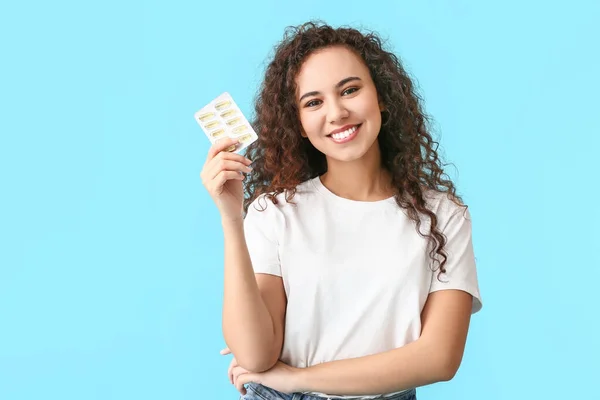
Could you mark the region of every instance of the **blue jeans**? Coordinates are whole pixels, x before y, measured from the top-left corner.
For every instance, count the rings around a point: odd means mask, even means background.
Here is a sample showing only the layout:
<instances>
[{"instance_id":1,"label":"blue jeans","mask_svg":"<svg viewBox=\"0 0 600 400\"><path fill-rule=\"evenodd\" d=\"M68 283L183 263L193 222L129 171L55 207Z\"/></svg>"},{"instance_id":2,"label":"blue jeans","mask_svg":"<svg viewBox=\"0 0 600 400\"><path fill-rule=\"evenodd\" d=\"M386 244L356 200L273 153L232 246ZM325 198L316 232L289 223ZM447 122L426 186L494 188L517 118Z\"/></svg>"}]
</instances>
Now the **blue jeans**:
<instances>
[{"instance_id":1,"label":"blue jeans","mask_svg":"<svg viewBox=\"0 0 600 400\"><path fill-rule=\"evenodd\" d=\"M240 400L326 400L329 398L300 393L288 394L283 393L259 384L250 383L246 385L247 392L246 395L240 397ZM389 397L377 397L374 399L391 400L416 400L416 389L412 389ZM335 396L334 398L330 398L332 400L336 400Z\"/></svg>"}]
</instances>

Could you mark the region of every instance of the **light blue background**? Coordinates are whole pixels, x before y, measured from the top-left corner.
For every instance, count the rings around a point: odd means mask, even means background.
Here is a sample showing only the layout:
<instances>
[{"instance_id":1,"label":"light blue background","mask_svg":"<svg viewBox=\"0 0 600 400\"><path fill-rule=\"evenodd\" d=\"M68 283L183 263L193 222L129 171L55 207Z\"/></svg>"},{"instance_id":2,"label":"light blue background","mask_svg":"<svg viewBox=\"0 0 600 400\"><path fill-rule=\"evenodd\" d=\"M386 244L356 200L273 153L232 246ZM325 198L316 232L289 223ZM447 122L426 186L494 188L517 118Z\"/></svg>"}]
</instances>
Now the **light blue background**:
<instances>
[{"instance_id":1,"label":"light blue background","mask_svg":"<svg viewBox=\"0 0 600 400\"><path fill-rule=\"evenodd\" d=\"M230 91L248 115L267 57L287 26L318 17L332 24L361 24L384 35L421 88L447 160L456 164L459 189L471 207L484 310L474 317L463 364L454 381L420 389L419 399L489 399L596 398L600 331L598 327L598 223L599 70L600 7L596 1L549 2L539 1L377 1L229 2L174 1L9 2L0 11L1 62L0 67L0 400L163 399L232 399L238 397L225 376L229 358L221 356L222 240L218 215L198 177L209 145L192 113L223 91Z\"/></svg>"}]
</instances>

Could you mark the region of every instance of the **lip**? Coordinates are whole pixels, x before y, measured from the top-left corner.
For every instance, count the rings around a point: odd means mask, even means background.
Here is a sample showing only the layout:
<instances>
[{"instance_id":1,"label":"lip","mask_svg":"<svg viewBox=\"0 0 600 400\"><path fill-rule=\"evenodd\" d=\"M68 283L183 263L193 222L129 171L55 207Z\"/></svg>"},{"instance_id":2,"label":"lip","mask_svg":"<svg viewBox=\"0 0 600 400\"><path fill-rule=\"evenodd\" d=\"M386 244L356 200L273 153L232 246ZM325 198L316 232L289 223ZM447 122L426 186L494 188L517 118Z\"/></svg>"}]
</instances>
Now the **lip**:
<instances>
[{"instance_id":1,"label":"lip","mask_svg":"<svg viewBox=\"0 0 600 400\"><path fill-rule=\"evenodd\" d=\"M359 124L355 125L349 125L346 127L342 128L343 130L337 130L337 133L338 132L342 132L347 129L351 128L356 127L355 131L349 136L343 139L339 140L334 139L332 136L328 136L334 143L339 144L343 144L352 141L357 135L362 125L363 124ZM333 133L336 133L336 131L333 131Z\"/></svg>"},{"instance_id":2,"label":"lip","mask_svg":"<svg viewBox=\"0 0 600 400\"><path fill-rule=\"evenodd\" d=\"M346 125L338 129L332 131L326 136L330 136L333 134L343 132L355 126L358 126L362 124L348 124L350 125Z\"/></svg>"}]
</instances>

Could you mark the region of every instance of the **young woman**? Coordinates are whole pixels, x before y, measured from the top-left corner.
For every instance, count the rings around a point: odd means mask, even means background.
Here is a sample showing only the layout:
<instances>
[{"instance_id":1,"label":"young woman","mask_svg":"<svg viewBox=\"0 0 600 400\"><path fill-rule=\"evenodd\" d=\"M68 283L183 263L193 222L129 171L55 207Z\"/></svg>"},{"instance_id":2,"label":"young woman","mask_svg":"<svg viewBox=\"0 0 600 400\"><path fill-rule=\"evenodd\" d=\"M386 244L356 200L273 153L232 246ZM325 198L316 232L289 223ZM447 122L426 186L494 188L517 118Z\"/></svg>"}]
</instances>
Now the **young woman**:
<instances>
[{"instance_id":1,"label":"young woman","mask_svg":"<svg viewBox=\"0 0 600 400\"><path fill-rule=\"evenodd\" d=\"M461 363L471 315L481 308L469 213L443 170L414 86L396 57L383 49L377 36L352 29L335 29L327 25L308 23L292 30L279 45L268 68L257 102L255 127L259 138L243 156L224 151L236 141L227 138L211 147L201 175L204 184L220 210L225 243L223 331L227 347L222 353L234 353L228 376L245 399L287 399L360 398L415 399L415 388L453 378Z\"/></svg>"}]
</instances>

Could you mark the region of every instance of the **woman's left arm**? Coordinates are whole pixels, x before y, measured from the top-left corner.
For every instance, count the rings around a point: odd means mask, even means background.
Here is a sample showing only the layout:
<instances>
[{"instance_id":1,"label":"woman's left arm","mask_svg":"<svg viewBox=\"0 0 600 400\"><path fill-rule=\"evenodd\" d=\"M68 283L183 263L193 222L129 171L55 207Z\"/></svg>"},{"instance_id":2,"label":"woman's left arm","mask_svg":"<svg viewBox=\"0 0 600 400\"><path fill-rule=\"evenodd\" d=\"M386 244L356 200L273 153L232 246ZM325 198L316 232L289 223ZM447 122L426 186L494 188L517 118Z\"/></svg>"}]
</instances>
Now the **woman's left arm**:
<instances>
[{"instance_id":1,"label":"woman's left arm","mask_svg":"<svg viewBox=\"0 0 600 400\"><path fill-rule=\"evenodd\" d=\"M270 370L262 373L250 373L239 375L236 384L240 390L242 384L249 382L260 383L283 392L316 392L339 395L369 395L394 392L423 386L441 381L447 381L453 378L461 364L469 327L473 301L472 295L462 290L439 290L429 294L422 315L422 330L419 339L402 347L378 354L356 358L329 362L302 369L290 367L280 362Z\"/></svg>"}]
</instances>

